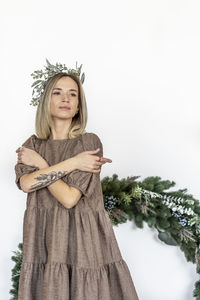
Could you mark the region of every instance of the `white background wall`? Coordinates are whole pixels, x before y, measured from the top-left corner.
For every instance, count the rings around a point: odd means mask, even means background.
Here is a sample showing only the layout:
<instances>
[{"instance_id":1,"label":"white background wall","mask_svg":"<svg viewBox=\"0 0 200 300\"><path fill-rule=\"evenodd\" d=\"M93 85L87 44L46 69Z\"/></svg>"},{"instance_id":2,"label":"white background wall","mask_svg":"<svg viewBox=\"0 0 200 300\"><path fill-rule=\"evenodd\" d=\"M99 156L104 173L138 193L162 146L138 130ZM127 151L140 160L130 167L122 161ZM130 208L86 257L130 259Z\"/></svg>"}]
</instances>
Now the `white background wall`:
<instances>
[{"instance_id":1,"label":"white background wall","mask_svg":"<svg viewBox=\"0 0 200 300\"><path fill-rule=\"evenodd\" d=\"M12 298L8 293L11 287L11 270L14 264L11 260L12 251L17 250L18 243L22 241L22 230L23 218L26 202L26 194L16 188L14 168L17 158L15 151L34 131L35 112L36 108L29 105L32 91L32 78L30 74L35 70L43 68L46 56L52 63L60 62L70 67L75 67L75 63L82 64L86 77L84 87L87 99L89 117L87 131L97 133L101 139L104 147L104 156L113 159L112 164L103 165L101 177L118 173L119 178L140 174L142 179L148 176L159 176L163 179L174 180L177 184L175 188L187 188L196 198L200 199L199 185L200 151L199 97L200 67L200 4L199 0L141 1L130 0L118 1L51 1L9 1L1 3L0 14L1 45L0 49L1 111L0 123L1 127L1 211L0 222L1 238L0 299L4 300ZM114 228L122 254L130 269L140 300L191 300L195 281L199 278L195 271L195 265L188 263L179 248L166 245L158 240L156 231L145 225L143 229L139 229L129 222Z\"/></svg>"}]
</instances>

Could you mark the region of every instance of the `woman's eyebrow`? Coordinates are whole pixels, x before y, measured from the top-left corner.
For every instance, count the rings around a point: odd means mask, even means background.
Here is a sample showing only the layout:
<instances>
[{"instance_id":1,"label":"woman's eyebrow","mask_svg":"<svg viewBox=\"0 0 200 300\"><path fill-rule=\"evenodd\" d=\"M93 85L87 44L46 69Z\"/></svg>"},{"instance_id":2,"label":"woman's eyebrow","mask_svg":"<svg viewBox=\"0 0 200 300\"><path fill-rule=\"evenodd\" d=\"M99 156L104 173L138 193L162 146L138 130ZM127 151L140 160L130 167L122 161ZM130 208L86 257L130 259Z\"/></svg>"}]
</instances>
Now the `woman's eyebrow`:
<instances>
[{"instance_id":1,"label":"woman's eyebrow","mask_svg":"<svg viewBox=\"0 0 200 300\"><path fill-rule=\"evenodd\" d=\"M58 90L62 90L62 88L55 88L52 90L56 90L54 89ZM70 89L68 90L77 92L77 90L75 89Z\"/></svg>"}]
</instances>

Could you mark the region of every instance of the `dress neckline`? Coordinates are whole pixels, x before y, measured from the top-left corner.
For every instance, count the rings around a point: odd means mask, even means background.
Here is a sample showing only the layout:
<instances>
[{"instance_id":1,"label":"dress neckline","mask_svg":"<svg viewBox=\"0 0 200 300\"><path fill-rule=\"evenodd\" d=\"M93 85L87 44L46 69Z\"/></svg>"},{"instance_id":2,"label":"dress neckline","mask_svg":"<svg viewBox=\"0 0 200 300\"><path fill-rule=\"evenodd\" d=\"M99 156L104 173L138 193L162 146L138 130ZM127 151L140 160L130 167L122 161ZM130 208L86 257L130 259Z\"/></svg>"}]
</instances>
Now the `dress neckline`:
<instances>
[{"instance_id":1,"label":"dress neckline","mask_svg":"<svg viewBox=\"0 0 200 300\"><path fill-rule=\"evenodd\" d=\"M75 140L81 136L87 133L87 132L83 134L80 134L74 138L70 139L69 138L61 139L48 139L50 138L46 139L44 139L38 138L34 133L34 135L38 140L45 141L49 143L63 142L70 141L71 139L71 141Z\"/></svg>"}]
</instances>

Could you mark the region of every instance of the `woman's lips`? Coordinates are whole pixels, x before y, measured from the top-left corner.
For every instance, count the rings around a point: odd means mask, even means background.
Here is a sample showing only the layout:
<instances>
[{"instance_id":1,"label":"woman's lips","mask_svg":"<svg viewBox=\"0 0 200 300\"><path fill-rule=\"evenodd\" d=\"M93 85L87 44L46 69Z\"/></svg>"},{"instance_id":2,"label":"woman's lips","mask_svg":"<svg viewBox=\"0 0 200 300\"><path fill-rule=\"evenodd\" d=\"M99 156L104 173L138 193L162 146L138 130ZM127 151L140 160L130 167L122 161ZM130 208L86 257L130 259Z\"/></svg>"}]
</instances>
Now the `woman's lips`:
<instances>
[{"instance_id":1,"label":"woman's lips","mask_svg":"<svg viewBox=\"0 0 200 300\"><path fill-rule=\"evenodd\" d=\"M59 107L59 109L66 110L70 110L70 108L65 106L66 107Z\"/></svg>"}]
</instances>

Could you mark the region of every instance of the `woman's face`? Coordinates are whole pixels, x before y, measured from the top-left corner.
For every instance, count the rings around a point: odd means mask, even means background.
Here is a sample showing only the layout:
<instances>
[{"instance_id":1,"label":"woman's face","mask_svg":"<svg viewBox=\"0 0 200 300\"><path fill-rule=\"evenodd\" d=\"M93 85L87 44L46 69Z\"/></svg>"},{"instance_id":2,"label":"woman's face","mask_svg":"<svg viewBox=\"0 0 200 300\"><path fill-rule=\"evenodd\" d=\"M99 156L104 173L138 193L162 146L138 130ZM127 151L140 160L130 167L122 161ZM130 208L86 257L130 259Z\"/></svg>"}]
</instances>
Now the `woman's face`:
<instances>
[{"instance_id":1,"label":"woman's face","mask_svg":"<svg viewBox=\"0 0 200 300\"><path fill-rule=\"evenodd\" d=\"M64 76L58 80L52 91L50 105L50 109L52 117L54 118L54 117L62 119L70 118L71 120L78 111L78 103L79 105L78 96L78 86L76 82L71 78L66 76Z\"/></svg>"}]
</instances>

